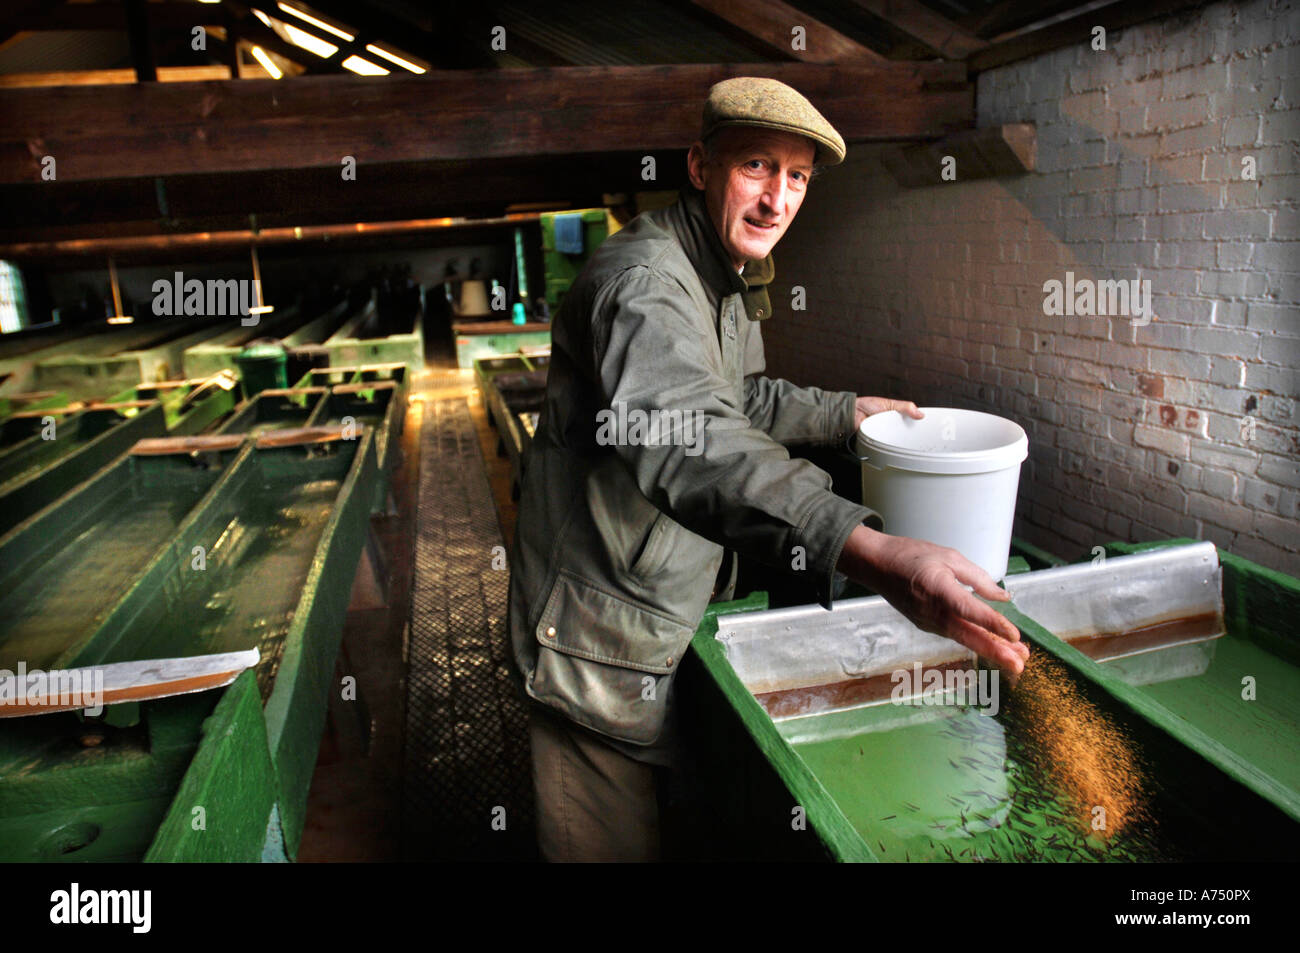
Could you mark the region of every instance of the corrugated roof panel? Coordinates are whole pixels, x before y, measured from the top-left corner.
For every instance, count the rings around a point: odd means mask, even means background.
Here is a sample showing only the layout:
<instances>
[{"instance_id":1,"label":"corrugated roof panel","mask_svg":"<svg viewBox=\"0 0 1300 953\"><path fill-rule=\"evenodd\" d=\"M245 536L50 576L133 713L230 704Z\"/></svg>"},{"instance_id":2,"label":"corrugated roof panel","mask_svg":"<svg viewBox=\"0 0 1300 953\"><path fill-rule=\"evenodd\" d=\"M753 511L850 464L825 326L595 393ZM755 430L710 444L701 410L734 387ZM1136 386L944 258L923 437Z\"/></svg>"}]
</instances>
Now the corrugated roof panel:
<instances>
[{"instance_id":1,"label":"corrugated roof panel","mask_svg":"<svg viewBox=\"0 0 1300 953\"><path fill-rule=\"evenodd\" d=\"M125 31L99 30L57 30L35 32L15 41L0 51L0 74L125 68L131 65L128 39Z\"/></svg>"}]
</instances>

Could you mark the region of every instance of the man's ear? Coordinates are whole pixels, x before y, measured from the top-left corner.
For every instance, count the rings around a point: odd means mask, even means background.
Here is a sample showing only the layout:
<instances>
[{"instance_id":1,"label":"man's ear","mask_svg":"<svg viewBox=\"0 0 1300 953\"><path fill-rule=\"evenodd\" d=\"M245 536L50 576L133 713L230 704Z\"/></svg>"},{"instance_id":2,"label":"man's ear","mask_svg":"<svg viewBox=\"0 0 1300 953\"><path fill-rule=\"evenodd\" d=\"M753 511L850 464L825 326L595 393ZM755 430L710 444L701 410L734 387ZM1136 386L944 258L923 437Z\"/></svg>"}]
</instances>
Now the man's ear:
<instances>
[{"instance_id":1,"label":"man's ear","mask_svg":"<svg viewBox=\"0 0 1300 953\"><path fill-rule=\"evenodd\" d=\"M689 149L687 159L688 177L692 185L697 189L703 191L705 186L704 175L704 169L706 158L702 141L696 141Z\"/></svg>"}]
</instances>

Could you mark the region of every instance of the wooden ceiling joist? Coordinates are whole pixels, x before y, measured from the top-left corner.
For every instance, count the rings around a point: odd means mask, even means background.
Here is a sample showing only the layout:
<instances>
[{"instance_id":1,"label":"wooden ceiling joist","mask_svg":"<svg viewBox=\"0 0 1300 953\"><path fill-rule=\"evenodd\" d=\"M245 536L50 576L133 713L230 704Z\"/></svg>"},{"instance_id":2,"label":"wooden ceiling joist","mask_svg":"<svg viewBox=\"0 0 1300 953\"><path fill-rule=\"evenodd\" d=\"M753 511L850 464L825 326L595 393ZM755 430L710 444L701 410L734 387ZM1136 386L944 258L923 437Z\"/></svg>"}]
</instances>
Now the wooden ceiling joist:
<instances>
[{"instance_id":1,"label":"wooden ceiling joist","mask_svg":"<svg viewBox=\"0 0 1300 953\"><path fill-rule=\"evenodd\" d=\"M888 23L893 27L924 44L947 59L960 60L986 47L986 42L957 24L935 12L917 0L853 0L856 5Z\"/></svg>"},{"instance_id":2,"label":"wooden ceiling joist","mask_svg":"<svg viewBox=\"0 0 1300 953\"><path fill-rule=\"evenodd\" d=\"M702 99L711 84L736 75L761 75L783 80L806 94L850 142L934 138L973 125L973 92L962 64L902 63L879 67L790 63L439 71L416 77L299 77L287 82L229 80L199 84L163 83L122 86L0 90L0 183L40 183L43 156L56 157L58 182L222 172L340 167L344 156L353 156L358 164L513 157L674 149L687 145L698 126Z\"/></svg>"},{"instance_id":3,"label":"wooden ceiling joist","mask_svg":"<svg viewBox=\"0 0 1300 953\"><path fill-rule=\"evenodd\" d=\"M780 0L690 0L696 6L727 22L769 51L806 63L835 64L881 64L889 62L885 57L831 27L807 13ZM793 44L796 26L803 28L802 49L796 49Z\"/></svg>"}]
</instances>

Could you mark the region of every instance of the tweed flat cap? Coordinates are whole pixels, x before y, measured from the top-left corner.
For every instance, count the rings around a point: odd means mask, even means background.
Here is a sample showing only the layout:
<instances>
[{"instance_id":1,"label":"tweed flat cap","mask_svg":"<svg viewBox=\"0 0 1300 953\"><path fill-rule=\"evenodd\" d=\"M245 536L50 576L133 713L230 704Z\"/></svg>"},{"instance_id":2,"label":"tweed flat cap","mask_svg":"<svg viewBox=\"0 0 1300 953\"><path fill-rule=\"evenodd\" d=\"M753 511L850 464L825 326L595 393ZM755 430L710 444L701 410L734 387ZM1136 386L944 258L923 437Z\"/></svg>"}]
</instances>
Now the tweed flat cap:
<instances>
[{"instance_id":1,"label":"tweed flat cap","mask_svg":"<svg viewBox=\"0 0 1300 953\"><path fill-rule=\"evenodd\" d=\"M814 142L817 153L816 161L826 165L836 165L843 161L846 151L843 138L804 96L790 86L773 79L754 77L737 77L717 83L710 90L703 110L702 140L721 127L741 125L777 130L805 136Z\"/></svg>"}]
</instances>

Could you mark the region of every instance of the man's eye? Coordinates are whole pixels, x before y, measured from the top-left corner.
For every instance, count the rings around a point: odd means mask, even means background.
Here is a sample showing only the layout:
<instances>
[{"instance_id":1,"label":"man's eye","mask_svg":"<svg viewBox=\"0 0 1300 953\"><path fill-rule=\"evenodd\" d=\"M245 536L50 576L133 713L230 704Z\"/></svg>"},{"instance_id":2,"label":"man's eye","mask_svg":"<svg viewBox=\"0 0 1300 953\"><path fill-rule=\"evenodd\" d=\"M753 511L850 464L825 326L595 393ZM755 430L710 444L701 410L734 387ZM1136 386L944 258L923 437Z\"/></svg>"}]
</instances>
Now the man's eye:
<instances>
[{"instance_id":1,"label":"man's eye","mask_svg":"<svg viewBox=\"0 0 1300 953\"><path fill-rule=\"evenodd\" d=\"M746 163L746 167L756 171L762 168L764 164L762 160L756 159L751 159Z\"/></svg>"}]
</instances>

